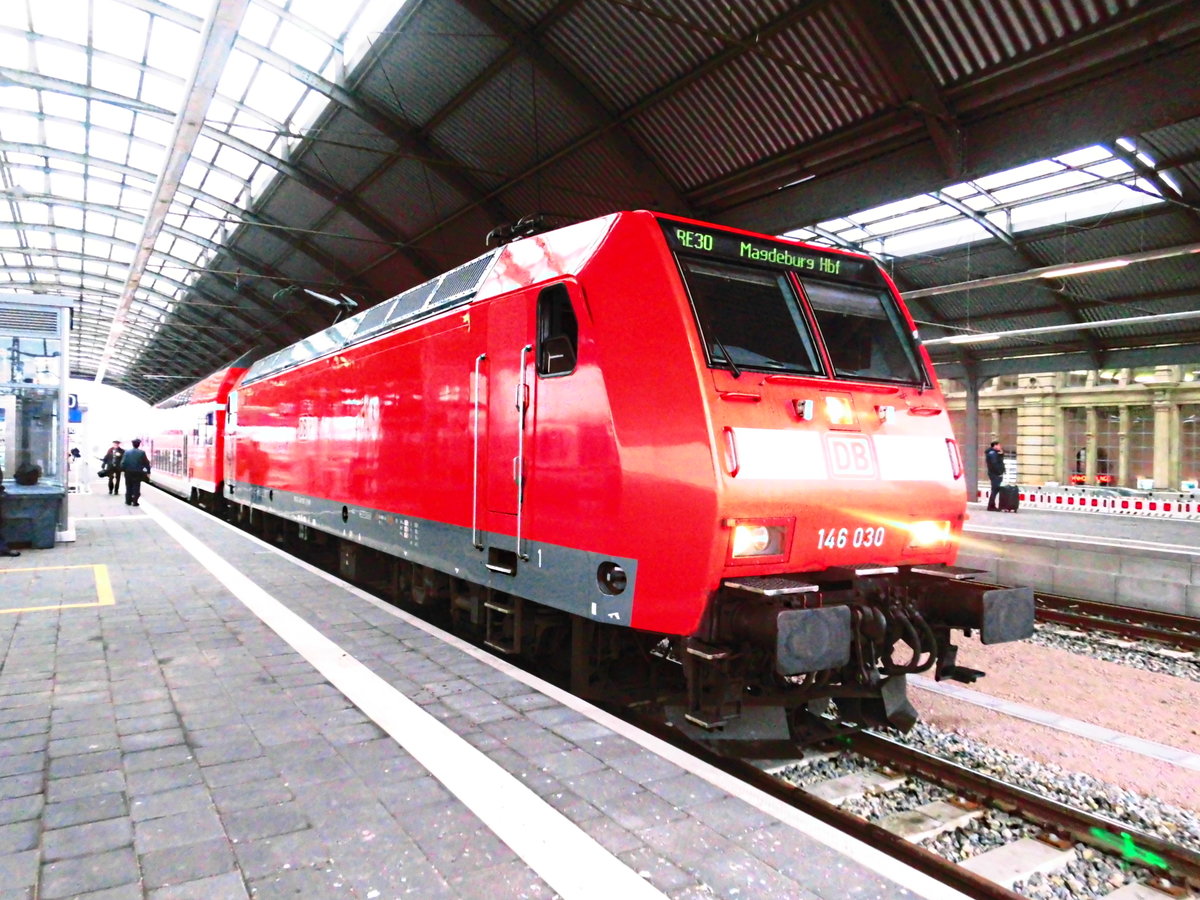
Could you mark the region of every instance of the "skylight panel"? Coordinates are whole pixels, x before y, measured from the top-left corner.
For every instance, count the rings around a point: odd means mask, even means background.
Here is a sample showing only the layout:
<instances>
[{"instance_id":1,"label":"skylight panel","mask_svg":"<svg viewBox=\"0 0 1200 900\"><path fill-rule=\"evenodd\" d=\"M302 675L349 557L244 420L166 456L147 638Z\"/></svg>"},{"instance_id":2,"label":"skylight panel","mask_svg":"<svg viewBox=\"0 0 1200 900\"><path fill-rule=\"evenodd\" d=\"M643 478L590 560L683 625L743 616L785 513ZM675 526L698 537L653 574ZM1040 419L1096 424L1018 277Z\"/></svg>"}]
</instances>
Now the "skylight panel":
<instances>
[{"instance_id":1,"label":"skylight panel","mask_svg":"<svg viewBox=\"0 0 1200 900\"><path fill-rule=\"evenodd\" d=\"M55 240L60 251L71 254L78 255L82 252L83 242L78 236L60 232L55 235Z\"/></svg>"},{"instance_id":2,"label":"skylight panel","mask_svg":"<svg viewBox=\"0 0 1200 900\"><path fill-rule=\"evenodd\" d=\"M1161 202L1159 198L1147 196L1120 185L1105 185L1090 190L1077 192L1067 197L1058 197L1018 207L1012 211L1012 227L1015 232L1109 214Z\"/></svg>"},{"instance_id":3,"label":"skylight panel","mask_svg":"<svg viewBox=\"0 0 1200 900\"><path fill-rule=\"evenodd\" d=\"M1081 168L1102 160L1110 159L1112 155L1110 151L1100 146L1091 146L1064 154L1059 155L1054 159L1067 166Z\"/></svg>"},{"instance_id":4,"label":"skylight panel","mask_svg":"<svg viewBox=\"0 0 1200 900\"><path fill-rule=\"evenodd\" d=\"M1117 179L1127 176L1133 172L1133 168L1126 162L1120 159L1111 159L1096 165L1089 166L1086 170L1088 173L1098 177Z\"/></svg>"},{"instance_id":5,"label":"skylight panel","mask_svg":"<svg viewBox=\"0 0 1200 900\"><path fill-rule=\"evenodd\" d=\"M1010 204L1056 193L1065 192L1085 184L1093 183L1095 179L1087 173L1067 170L1051 176L994 190L994 197L1001 203Z\"/></svg>"},{"instance_id":6,"label":"skylight panel","mask_svg":"<svg viewBox=\"0 0 1200 900\"><path fill-rule=\"evenodd\" d=\"M928 196L923 194L875 207L855 214L848 218L856 224L868 224L891 218L928 207L937 202Z\"/></svg>"},{"instance_id":7,"label":"skylight panel","mask_svg":"<svg viewBox=\"0 0 1200 900\"><path fill-rule=\"evenodd\" d=\"M331 54L330 43L286 20L281 23L277 36L271 44L271 49L292 61L310 70L317 71Z\"/></svg>"},{"instance_id":8,"label":"skylight panel","mask_svg":"<svg viewBox=\"0 0 1200 900\"><path fill-rule=\"evenodd\" d=\"M137 62L141 60L150 24L150 15L127 3L97 3L97 13L92 20L92 44L97 51L114 54Z\"/></svg>"},{"instance_id":9,"label":"skylight panel","mask_svg":"<svg viewBox=\"0 0 1200 900\"><path fill-rule=\"evenodd\" d=\"M132 133L138 138L160 147L166 146L170 142L173 131L173 120L147 113L139 113L135 117Z\"/></svg>"},{"instance_id":10,"label":"skylight panel","mask_svg":"<svg viewBox=\"0 0 1200 900\"><path fill-rule=\"evenodd\" d=\"M355 3L331 3L326 0L293 0L289 5L290 13L297 19L306 23L333 39L340 35L345 29L349 20L355 15ZM403 4L393 4L398 7Z\"/></svg>"},{"instance_id":11,"label":"skylight panel","mask_svg":"<svg viewBox=\"0 0 1200 900\"><path fill-rule=\"evenodd\" d=\"M50 208L46 203L38 201L25 201L17 204L19 221L28 225L44 224L48 223Z\"/></svg>"},{"instance_id":12,"label":"skylight panel","mask_svg":"<svg viewBox=\"0 0 1200 900\"><path fill-rule=\"evenodd\" d=\"M82 98L49 92L43 92L42 101L43 112L48 116L62 118L70 120L82 120L86 118L87 104Z\"/></svg>"},{"instance_id":13,"label":"skylight panel","mask_svg":"<svg viewBox=\"0 0 1200 900\"><path fill-rule=\"evenodd\" d=\"M280 21L279 10L275 5L268 3L251 3L246 10L239 28L239 36L263 47L269 46L272 37Z\"/></svg>"},{"instance_id":14,"label":"skylight panel","mask_svg":"<svg viewBox=\"0 0 1200 900\"><path fill-rule=\"evenodd\" d=\"M231 202L235 201L239 193L244 186L244 180L233 177L218 169L209 169L204 184L204 188L207 193Z\"/></svg>"},{"instance_id":15,"label":"skylight panel","mask_svg":"<svg viewBox=\"0 0 1200 900\"><path fill-rule=\"evenodd\" d=\"M93 58L91 83L98 89L127 98L137 98L141 72L136 66L97 56ZM99 105L114 105L106 101L99 101Z\"/></svg>"},{"instance_id":16,"label":"skylight panel","mask_svg":"<svg viewBox=\"0 0 1200 900\"><path fill-rule=\"evenodd\" d=\"M154 21L146 47L148 65L176 76L181 80L186 80L196 66L199 43L199 34L194 30L180 25L158 16Z\"/></svg>"},{"instance_id":17,"label":"skylight panel","mask_svg":"<svg viewBox=\"0 0 1200 900\"><path fill-rule=\"evenodd\" d=\"M978 189L973 183L959 183L941 189L941 193L945 194L955 199L963 200L974 195L978 195Z\"/></svg>"},{"instance_id":18,"label":"skylight panel","mask_svg":"<svg viewBox=\"0 0 1200 900\"><path fill-rule=\"evenodd\" d=\"M0 86L0 117L7 118L7 113L15 111L24 111L36 113L39 108L39 92L28 88L14 85L12 86ZM15 47L4 43L0 43L0 53L5 53L1 58L24 61L27 50L27 42L21 39ZM0 9L6 4L0 3Z\"/></svg>"},{"instance_id":19,"label":"skylight panel","mask_svg":"<svg viewBox=\"0 0 1200 900\"><path fill-rule=\"evenodd\" d=\"M258 61L235 46L229 54L218 85L218 93L232 100L240 100L244 94L246 86L254 76L259 65ZM250 9L255 9L253 4Z\"/></svg>"},{"instance_id":20,"label":"skylight panel","mask_svg":"<svg viewBox=\"0 0 1200 900\"><path fill-rule=\"evenodd\" d=\"M183 81L158 74L152 71L148 71L144 74L140 98L146 103L172 113L178 109L184 97L184 85Z\"/></svg>"},{"instance_id":21,"label":"skylight panel","mask_svg":"<svg viewBox=\"0 0 1200 900\"><path fill-rule=\"evenodd\" d=\"M93 174L88 180L86 187L86 199L89 203L107 206L119 206L121 192L118 186L109 181L97 177Z\"/></svg>"},{"instance_id":22,"label":"skylight panel","mask_svg":"<svg viewBox=\"0 0 1200 900\"><path fill-rule=\"evenodd\" d=\"M234 148L222 145L219 149L214 161L217 167L230 173L234 177L243 182L251 175L257 163L245 154Z\"/></svg>"},{"instance_id":23,"label":"skylight panel","mask_svg":"<svg viewBox=\"0 0 1200 900\"><path fill-rule=\"evenodd\" d=\"M58 38L80 44L87 43L88 7L88 0L56 0L52 3L29 3L32 29L35 34ZM21 26L26 26L22 21Z\"/></svg>"},{"instance_id":24,"label":"skylight panel","mask_svg":"<svg viewBox=\"0 0 1200 900\"><path fill-rule=\"evenodd\" d=\"M305 87L289 75L268 65L262 65L259 70L246 95L246 104L278 121L282 121L304 95Z\"/></svg>"},{"instance_id":25,"label":"skylight panel","mask_svg":"<svg viewBox=\"0 0 1200 900\"><path fill-rule=\"evenodd\" d=\"M289 131L294 135L304 135L330 103L329 98L319 92L309 90L292 116L289 126Z\"/></svg>"},{"instance_id":26,"label":"skylight panel","mask_svg":"<svg viewBox=\"0 0 1200 900\"><path fill-rule=\"evenodd\" d=\"M26 114L0 110L0 134L6 142L33 144L37 144L40 140L38 120L34 117ZM3 103L4 97L0 93L0 103Z\"/></svg>"},{"instance_id":27,"label":"skylight panel","mask_svg":"<svg viewBox=\"0 0 1200 900\"><path fill-rule=\"evenodd\" d=\"M1052 160L1042 160L1030 164L979 178L974 180L974 184L984 190L991 191L1061 171L1061 167Z\"/></svg>"},{"instance_id":28,"label":"skylight panel","mask_svg":"<svg viewBox=\"0 0 1200 900\"><path fill-rule=\"evenodd\" d=\"M60 171L53 171L49 177L49 183L50 193L63 200L80 201L84 200L84 179L80 176Z\"/></svg>"},{"instance_id":29,"label":"skylight panel","mask_svg":"<svg viewBox=\"0 0 1200 900\"><path fill-rule=\"evenodd\" d=\"M344 43L347 70L351 70L362 58L381 34L402 11L408 4L408 0L398 3L394 0L366 0L348 27Z\"/></svg>"},{"instance_id":30,"label":"skylight panel","mask_svg":"<svg viewBox=\"0 0 1200 900\"><path fill-rule=\"evenodd\" d=\"M110 235L114 233L116 227L117 219L110 215L89 209L86 214L86 219L89 232L97 234L106 234Z\"/></svg>"},{"instance_id":31,"label":"skylight panel","mask_svg":"<svg viewBox=\"0 0 1200 900\"><path fill-rule=\"evenodd\" d=\"M127 136L118 136L107 132L91 129L89 136L89 153L93 156L119 163L124 163L130 150L130 142Z\"/></svg>"},{"instance_id":32,"label":"skylight panel","mask_svg":"<svg viewBox=\"0 0 1200 900\"><path fill-rule=\"evenodd\" d=\"M167 148L160 146L155 146L142 142L130 143L128 148L129 154L128 164L147 173L149 181L153 182L164 164L167 157Z\"/></svg>"},{"instance_id":33,"label":"skylight panel","mask_svg":"<svg viewBox=\"0 0 1200 900\"><path fill-rule=\"evenodd\" d=\"M79 84L87 84L87 60L82 47L68 47L60 45L53 45L43 42L35 42L34 51L36 62L36 69L44 75ZM53 4L43 4L48 7Z\"/></svg>"},{"instance_id":34,"label":"skylight panel","mask_svg":"<svg viewBox=\"0 0 1200 900\"><path fill-rule=\"evenodd\" d=\"M83 229L83 210L78 207L62 204L52 207L53 218L56 225L79 230Z\"/></svg>"},{"instance_id":35,"label":"skylight panel","mask_svg":"<svg viewBox=\"0 0 1200 900\"><path fill-rule=\"evenodd\" d=\"M121 136L124 140L129 140L132 132L134 117L132 111L112 104L105 104L93 103L90 108L90 115L94 128L109 130Z\"/></svg>"}]
</instances>

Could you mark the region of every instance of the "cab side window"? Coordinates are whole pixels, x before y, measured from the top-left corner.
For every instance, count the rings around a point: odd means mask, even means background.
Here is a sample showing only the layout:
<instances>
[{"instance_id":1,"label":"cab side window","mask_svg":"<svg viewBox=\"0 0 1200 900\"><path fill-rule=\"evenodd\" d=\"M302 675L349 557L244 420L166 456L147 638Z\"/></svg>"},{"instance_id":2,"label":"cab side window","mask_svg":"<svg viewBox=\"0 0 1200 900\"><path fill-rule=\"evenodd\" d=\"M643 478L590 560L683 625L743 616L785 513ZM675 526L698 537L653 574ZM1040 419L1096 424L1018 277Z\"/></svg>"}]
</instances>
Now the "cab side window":
<instances>
[{"instance_id":1,"label":"cab side window","mask_svg":"<svg viewBox=\"0 0 1200 900\"><path fill-rule=\"evenodd\" d=\"M571 304L569 293L565 284L560 283L547 287L539 293L537 314L538 326L538 343L537 366L539 375L546 377L566 375L574 371L577 362L578 340L578 323Z\"/></svg>"}]
</instances>

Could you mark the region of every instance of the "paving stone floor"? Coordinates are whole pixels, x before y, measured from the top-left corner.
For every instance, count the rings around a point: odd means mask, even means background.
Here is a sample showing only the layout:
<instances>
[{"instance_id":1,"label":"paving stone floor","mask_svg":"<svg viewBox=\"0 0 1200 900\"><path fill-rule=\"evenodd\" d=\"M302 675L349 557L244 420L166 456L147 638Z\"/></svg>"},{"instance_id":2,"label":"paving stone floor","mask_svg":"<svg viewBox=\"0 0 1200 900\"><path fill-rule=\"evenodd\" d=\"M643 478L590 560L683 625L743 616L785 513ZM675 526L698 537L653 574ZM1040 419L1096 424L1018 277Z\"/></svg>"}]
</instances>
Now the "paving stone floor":
<instances>
[{"instance_id":1,"label":"paving stone floor","mask_svg":"<svg viewBox=\"0 0 1200 900\"><path fill-rule=\"evenodd\" d=\"M0 900L84 898L91 900L213 900L287 897L550 898L552 889L438 782L146 516L94 494L74 499L78 542L4 561L0 585ZM143 502L169 514L323 633L498 763L671 898L902 898L914 895L560 703L149 488ZM103 606L99 582L49 567L105 565L113 602Z\"/></svg>"}]
</instances>

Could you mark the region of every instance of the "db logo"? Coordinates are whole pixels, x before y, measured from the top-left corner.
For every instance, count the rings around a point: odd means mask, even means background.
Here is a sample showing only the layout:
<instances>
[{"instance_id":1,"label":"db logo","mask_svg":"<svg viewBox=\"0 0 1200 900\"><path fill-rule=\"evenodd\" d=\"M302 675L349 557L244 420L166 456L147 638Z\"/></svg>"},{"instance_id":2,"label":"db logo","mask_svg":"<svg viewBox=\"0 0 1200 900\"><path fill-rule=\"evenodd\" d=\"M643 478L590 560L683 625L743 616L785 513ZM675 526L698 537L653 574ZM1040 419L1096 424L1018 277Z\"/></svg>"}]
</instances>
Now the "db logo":
<instances>
[{"instance_id":1,"label":"db logo","mask_svg":"<svg viewBox=\"0 0 1200 900\"><path fill-rule=\"evenodd\" d=\"M877 478L878 474L871 441L868 437L860 435L826 435L825 439L827 459L831 475L836 478Z\"/></svg>"}]
</instances>

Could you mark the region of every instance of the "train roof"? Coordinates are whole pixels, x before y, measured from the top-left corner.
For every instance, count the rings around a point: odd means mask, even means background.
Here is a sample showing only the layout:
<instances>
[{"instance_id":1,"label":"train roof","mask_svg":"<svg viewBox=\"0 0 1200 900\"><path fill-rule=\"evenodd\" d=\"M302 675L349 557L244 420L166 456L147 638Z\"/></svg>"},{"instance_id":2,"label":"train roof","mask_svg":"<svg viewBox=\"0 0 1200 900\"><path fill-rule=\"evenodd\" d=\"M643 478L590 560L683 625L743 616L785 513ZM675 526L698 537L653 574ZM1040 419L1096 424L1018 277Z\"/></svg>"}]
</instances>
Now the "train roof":
<instances>
[{"instance_id":1,"label":"train roof","mask_svg":"<svg viewBox=\"0 0 1200 900\"><path fill-rule=\"evenodd\" d=\"M255 362L241 382L245 385L326 355L479 299L565 275L579 274L609 231L626 218L643 217L689 223L711 230L743 235L777 244L800 244L795 241L643 210L616 213L517 240L494 249L443 274L418 285ZM878 266L868 255L815 246L812 251L825 256L846 257L863 261L878 278Z\"/></svg>"}]
</instances>

